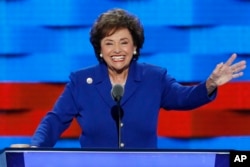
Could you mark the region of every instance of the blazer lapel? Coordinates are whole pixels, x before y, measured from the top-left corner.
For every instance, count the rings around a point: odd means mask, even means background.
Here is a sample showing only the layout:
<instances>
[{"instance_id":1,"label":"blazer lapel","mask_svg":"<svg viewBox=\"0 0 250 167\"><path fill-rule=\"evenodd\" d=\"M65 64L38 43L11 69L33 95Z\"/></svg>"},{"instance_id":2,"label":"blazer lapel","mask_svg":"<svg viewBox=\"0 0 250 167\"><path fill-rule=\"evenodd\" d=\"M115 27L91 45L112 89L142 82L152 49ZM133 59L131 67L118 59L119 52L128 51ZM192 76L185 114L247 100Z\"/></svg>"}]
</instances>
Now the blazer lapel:
<instances>
[{"instance_id":1,"label":"blazer lapel","mask_svg":"<svg viewBox=\"0 0 250 167\"><path fill-rule=\"evenodd\" d=\"M106 65L103 62L95 71L96 80L95 85L98 92L102 98L105 103L109 106L111 107L115 105L116 104L111 95L111 91L112 87L111 83L109 79L108 72ZM97 103L96 105L98 105Z\"/></svg>"},{"instance_id":2,"label":"blazer lapel","mask_svg":"<svg viewBox=\"0 0 250 167\"><path fill-rule=\"evenodd\" d=\"M113 98L112 99L111 92L112 86L108 75L108 71L106 65L103 63L96 68L95 72L96 80L95 82L96 88L98 91L103 100L104 101L111 107L115 105L116 103ZM141 79L141 70L138 65L136 61L132 61L130 66L129 71L128 77L125 86L124 91L124 95L121 100L121 105L125 104L128 99L135 93L140 83Z\"/></svg>"},{"instance_id":3,"label":"blazer lapel","mask_svg":"<svg viewBox=\"0 0 250 167\"><path fill-rule=\"evenodd\" d=\"M125 86L124 91L124 95L122 99L121 100L121 105L125 104L128 99L135 93L137 88L138 88L139 85L141 80L141 70L138 65L136 61L132 61L130 67L128 76Z\"/></svg>"}]
</instances>

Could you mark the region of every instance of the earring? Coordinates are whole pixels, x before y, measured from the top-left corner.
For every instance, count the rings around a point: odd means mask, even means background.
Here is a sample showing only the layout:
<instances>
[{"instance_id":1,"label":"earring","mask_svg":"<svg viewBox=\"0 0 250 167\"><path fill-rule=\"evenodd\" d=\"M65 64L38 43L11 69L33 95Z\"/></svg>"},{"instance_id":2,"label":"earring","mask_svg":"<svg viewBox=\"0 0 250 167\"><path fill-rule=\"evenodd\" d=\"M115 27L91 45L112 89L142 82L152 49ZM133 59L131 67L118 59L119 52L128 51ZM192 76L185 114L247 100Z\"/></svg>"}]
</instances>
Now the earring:
<instances>
[{"instance_id":1,"label":"earring","mask_svg":"<svg viewBox=\"0 0 250 167\"><path fill-rule=\"evenodd\" d=\"M137 53L137 51L135 49L133 53L135 56Z\"/></svg>"},{"instance_id":2,"label":"earring","mask_svg":"<svg viewBox=\"0 0 250 167\"><path fill-rule=\"evenodd\" d=\"M101 59L103 56L101 52L100 55Z\"/></svg>"}]
</instances>

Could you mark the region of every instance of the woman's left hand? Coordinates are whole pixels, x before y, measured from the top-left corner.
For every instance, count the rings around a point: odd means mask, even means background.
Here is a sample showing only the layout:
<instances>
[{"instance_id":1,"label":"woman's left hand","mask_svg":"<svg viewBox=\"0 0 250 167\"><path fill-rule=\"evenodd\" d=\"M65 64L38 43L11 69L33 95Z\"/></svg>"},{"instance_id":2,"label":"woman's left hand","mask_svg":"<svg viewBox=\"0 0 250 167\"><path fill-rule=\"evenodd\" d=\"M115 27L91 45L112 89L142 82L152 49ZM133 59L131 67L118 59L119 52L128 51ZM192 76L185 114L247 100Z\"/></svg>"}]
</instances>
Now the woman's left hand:
<instances>
[{"instance_id":1,"label":"woman's left hand","mask_svg":"<svg viewBox=\"0 0 250 167\"><path fill-rule=\"evenodd\" d=\"M243 75L243 71L246 67L246 61L243 60L234 64L233 63L237 56L236 54L232 54L230 58L224 63L217 64L216 68L213 71L209 77L206 82L206 86L208 95L211 95L217 87L222 85L228 82L234 78L237 78Z\"/></svg>"},{"instance_id":2,"label":"woman's left hand","mask_svg":"<svg viewBox=\"0 0 250 167\"><path fill-rule=\"evenodd\" d=\"M243 71L246 67L246 61L244 60L241 61L233 64L233 63L237 56L236 54L232 54L230 58L225 62L227 63L222 63L218 64L214 70L213 71L209 78L209 79L213 80L212 81L217 87L222 85L228 82L234 78L237 78L243 75Z\"/></svg>"}]
</instances>

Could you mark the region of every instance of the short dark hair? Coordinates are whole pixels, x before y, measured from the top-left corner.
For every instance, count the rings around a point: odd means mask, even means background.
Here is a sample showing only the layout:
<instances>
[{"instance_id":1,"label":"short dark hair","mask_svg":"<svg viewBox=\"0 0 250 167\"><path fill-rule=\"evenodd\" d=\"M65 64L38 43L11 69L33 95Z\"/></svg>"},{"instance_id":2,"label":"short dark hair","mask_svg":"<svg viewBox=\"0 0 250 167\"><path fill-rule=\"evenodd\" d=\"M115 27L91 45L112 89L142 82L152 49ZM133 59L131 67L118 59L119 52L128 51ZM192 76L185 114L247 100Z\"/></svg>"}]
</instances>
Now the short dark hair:
<instances>
[{"instance_id":1,"label":"short dark hair","mask_svg":"<svg viewBox=\"0 0 250 167\"><path fill-rule=\"evenodd\" d=\"M134 44L137 48L137 52L134 56L133 59L138 60L140 53L140 49L142 48L144 41L144 29L139 19L135 16L122 9L116 8L115 8L101 14L97 19L93 25L90 32L90 41L94 49L96 57L100 63L103 60L100 58L101 46L101 40L105 37L111 35L117 30L121 28L127 28L131 34L133 41Z\"/></svg>"}]
</instances>

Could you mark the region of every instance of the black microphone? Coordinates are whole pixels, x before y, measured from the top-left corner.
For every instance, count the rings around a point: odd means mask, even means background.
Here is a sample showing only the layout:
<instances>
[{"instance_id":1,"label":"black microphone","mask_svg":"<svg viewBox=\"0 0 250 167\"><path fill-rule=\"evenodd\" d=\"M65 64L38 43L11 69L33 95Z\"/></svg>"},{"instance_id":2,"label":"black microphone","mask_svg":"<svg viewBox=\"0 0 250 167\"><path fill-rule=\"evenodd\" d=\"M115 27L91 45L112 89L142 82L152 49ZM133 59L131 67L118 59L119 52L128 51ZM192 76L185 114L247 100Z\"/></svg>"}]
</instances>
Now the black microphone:
<instances>
[{"instance_id":1,"label":"black microphone","mask_svg":"<svg viewBox=\"0 0 250 167\"><path fill-rule=\"evenodd\" d=\"M121 120L123 116L123 111L120 104L121 98L122 98L124 93L124 89L122 85L118 84L117 84L113 86L111 91L111 95L114 100L115 100L117 104L115 108L114 106L111 111L112 117L115 118L116 123L118 132L118 147L119 149L123 146L121 146L122 142L121 141L122 137L121 130L122 123ZM115 112L114 109L115 109L119 110ZM114 113L118 112L117 113L117 114Z\"/></svg>"},{"instance_id":2,"label":"black microphone","mask_svg":"<svg viewBox=\"0 0 250 167\"><path fill-rule=\"evenodd\" d=\"M118 103L120 103L120 101L124 93L124 89L122 85L118 84L114 85L111 91L111 94L114 100Z\"/></svg>"}]
</instances>

